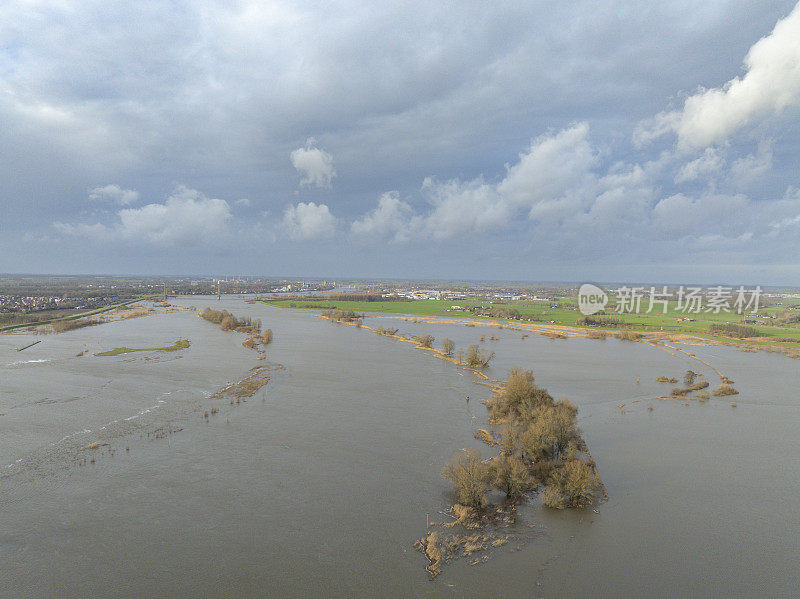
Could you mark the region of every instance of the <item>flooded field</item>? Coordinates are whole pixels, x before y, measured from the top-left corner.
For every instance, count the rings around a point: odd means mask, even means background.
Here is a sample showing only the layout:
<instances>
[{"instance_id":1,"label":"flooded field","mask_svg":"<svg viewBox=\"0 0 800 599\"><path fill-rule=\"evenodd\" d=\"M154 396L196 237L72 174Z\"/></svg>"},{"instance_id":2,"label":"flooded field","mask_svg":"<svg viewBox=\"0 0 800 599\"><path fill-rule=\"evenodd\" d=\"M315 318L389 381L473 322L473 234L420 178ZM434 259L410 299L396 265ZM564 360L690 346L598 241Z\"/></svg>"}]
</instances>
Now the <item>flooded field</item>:
<instances>
[{"instance_id":1,"label":"flooded field","mask_svg":"<svg viewBox=\"0 0 800 599\"><path fill-rule=\"evenodd\" d=\"M800 433L797 362L778 355L744 353L722 346L685 348L733 379L740 395L707 401L652 399L670 391L656 376L681 377L688 368L703 373L714 388L720 379L704 365L645 344L615 340L555 339L503 329L369 317L365 324L399 327L401 332L451 338L460 349L477 342L497 354L486 374L501 380L514 365L533 370L538 384L579 406L578 421L610 497L595 510L547 511L535 501L520 508L516 542L490 551L487 563L452 562L434 582L427 578L425 558L411 546L425 532L426 513L439 522L453 500L439 470L463 447L487 448L473 438L473 428L486 426L485 387L475 385L473 376L406 343L324 320L304 311L279 310L233 298L188 298L175 301L182 306L225 308L237 315L259 318L275 333L266 360L284 366L256 395L236 405L210 396L260 364L240 334L224 332L189 311L117 322L48 336L0 335L0 596L50 596L486 596L792 596L800 583L796 563ZM103 357L94 354L120 347L167 347L182 338L192 346L173 352L141 352ZM40 338L42 342L19 353L16 349ZM220 413L203 417L214 406Z\"/></svg>"}]
</instances>

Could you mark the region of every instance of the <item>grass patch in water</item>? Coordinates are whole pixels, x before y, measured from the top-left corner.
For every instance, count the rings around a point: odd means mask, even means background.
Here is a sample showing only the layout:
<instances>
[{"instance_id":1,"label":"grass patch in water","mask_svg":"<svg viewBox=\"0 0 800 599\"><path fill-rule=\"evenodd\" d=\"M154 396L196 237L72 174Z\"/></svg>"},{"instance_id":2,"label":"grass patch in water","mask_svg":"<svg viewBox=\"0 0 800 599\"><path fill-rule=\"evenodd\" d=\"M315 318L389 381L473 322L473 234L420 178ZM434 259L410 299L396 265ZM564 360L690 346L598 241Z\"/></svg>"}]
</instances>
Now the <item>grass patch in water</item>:
<instances>
[{"instance_id":1,"label":"grass patch in water","mask_svg":"<svg viewBox=\"0 0 800 599\"><path fill-rule=\"evenodd\" d=\"M172 346L156 348L139 348L119 347L108 351L95 354L95 356L105 357L108 356L115 356L127 353L146 351L168 351L166 352L176 351L190 347L191 343L187 340L180 340L175 342Z\"/></svg>"}]
</instances>

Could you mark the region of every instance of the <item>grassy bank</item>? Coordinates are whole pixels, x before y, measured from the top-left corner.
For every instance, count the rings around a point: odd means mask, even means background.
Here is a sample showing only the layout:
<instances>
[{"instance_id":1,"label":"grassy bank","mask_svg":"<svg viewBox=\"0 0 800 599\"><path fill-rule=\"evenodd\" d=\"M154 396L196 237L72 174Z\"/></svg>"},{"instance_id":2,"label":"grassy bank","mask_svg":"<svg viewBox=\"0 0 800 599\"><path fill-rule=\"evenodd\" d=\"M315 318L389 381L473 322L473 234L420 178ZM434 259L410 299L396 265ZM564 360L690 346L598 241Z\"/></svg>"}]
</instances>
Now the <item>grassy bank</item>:
<instances>
[{"instance_id":1,"label":"grassy bank","mask_svg":"<svg viewBox=\"0 0 800 599\"><path fill-rule=\"evenodd\" d=\"M175 344L166 347L146 348L138 348L120 347L108 351L95 354L95 356L103 357L110 356L115 356L123 354L135 352L160 351L170 352L188 348L192 344L187 340L178 340Z\"/></svg>"},{"instance_id":2,"label":"grassy bank","mask_svg":"<svg viewBox=\"0 0 800 599\"><path fill-rule=\"evenodd\" d=\"M723 334L729 323L739 324L743 319L735 314L725 313L686 313L678 310L674 301L669 304L667 313L612 315L619 322L613 327L584 325L582 313L577 311L577 298L558 298L550 302L536 301L520 301L501 303L492 303L487 299L449 300L377 301L342 301L325 298L306 298L299 300L264 300L265 305L283 308L351 311L359 313L391 313L407 315L484 319L491 318L470 311L470 307L488 307L497 311L514 310L520 315L512 321L559 325L580 328L584 330L603 329L615 330L620 328L647 333L666 333L695 335L713 341L743 343L757 346L777 343L793 346L800 344L800 323L785 325L772 324L771 317L794 307L787 305L765 307L759 311L770 324L752 323L747 326L758 332L758 336L740 338ZM454 305L464 309L453 309ZM612 313L613 305L607 312Z\"/></svg>"}]
</instances>

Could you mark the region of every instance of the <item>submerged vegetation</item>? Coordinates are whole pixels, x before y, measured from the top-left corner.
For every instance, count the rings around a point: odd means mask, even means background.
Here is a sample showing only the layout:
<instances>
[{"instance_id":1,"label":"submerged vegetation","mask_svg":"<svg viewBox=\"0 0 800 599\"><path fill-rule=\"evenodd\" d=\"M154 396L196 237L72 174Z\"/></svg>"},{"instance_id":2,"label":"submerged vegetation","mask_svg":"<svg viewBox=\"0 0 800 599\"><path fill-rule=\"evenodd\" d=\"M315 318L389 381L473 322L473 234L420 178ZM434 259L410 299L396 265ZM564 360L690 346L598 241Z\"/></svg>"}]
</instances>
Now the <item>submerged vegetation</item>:
<instances>
[{"instance_id":1,"label":"submerged vegetation","mask_svg":"<svg viewBox=\"0 0 800 599\"><path fill-rule=\"evenodd\" d=\"M672 396L681 397L685 396L695 391L707 388L709 385L708 381L702 380L685 387L681 388L678 387L672 388L671 393Z\"/></svg>"},{"instance_id":2,"label":"submerged vegetation","mask_svg":"<svg viewBox=\"0 0 800 599\"><path fill-rule=\"evenodd\" d=\"M717 397L724 396L736 395L739 393L737 389L731 385L727 383L722 383L715 391L714 389L713 395Z\"/></svg>"},{"instance_id":3,"label":"submerged vegetation","mask_svg":"<svg viewBox=\"0 0 800 599\"><path fill-rule=\"evenodd\" d=\"M376 332L381 335L388 336L397 336L399 329L397 328L385 328L381 326L376 327Z\"/></svg>"},{"instance_id":4,"label":"submerged vegetation","mask_svg":"<svg viewBox=\"0 0 800 599\"><path fill-rule=\"evenodd\" d=\"M435 339L431 334L427 334L420 336L414 336L413 338L417 343L421 347L427 348L431 348Z\"/></svg>"},{"instance_id":5,"label":"submerged vegetation","mask_svg":"<svg viewBox=\"0 0 800 599\"><path fill-rule=\"evenodd\" d=\"M544 331L540 333L540 334L551 339L567 339L567 335L550 331Z\"/></svg>"},{"instance_id":6,"label":"submerged vegetation","mask_svg":"<svg viewBox=\"0 0 800 599\"><path fill-rule=\"evenodd\" d=\"M473 449L467 449L454 456L453 460L445 465L442 471L442 476L452 484L458 503L473 508L482 509L486 503L486 494L489 489L489 465L482 461L480 451Z\"/></svg>"},{"instance_id":7,"label":"submerged vegetation","mask_svg":"<svg viewBox=\"0 0 800 599\"><path fill-rule=\"evenodd\" d=\"M226 310L215 310L207 307L200 315L204 319L219 325L223 331L230 331L247 334L248 338L241 344L246 348L257 351L259 355L257 359L262 360L266 359L266 354L264 347L272 342L273 338L273 333L271 329L266 329L262 331L262 323L260 319L253 319L249 317L237 317Z\"/></svg>"},{"instance_id":8,"label":"submerged vegetation","mask_svg":"<svg viewBox=\"0 0 800 599\"><path fill-rule=\"evenodd\" d=\"M485 401L491 425L502 427L502 432L480 436L490 445L499 445L501 454L482 462L479 451L468 449L458 454L444 467L443 476L452 484L458 503L479 511L487 505L486 493L491 489L503 493L508 501L517 501L530 491L543 487L542 500L549 508L580 507L590 504L601 486L593 461L589 458L576 423L577 408L566 399L555 401L546 390L537 386L532 371L512 369L506 382L496 390L492 398Z\"/></svg>"},{"instance_id":9,"label":"submerged vegetation","mask_svg":"<svg viewBox=\"0 0 800 599\"><path fill-rule=\"evenodd\" d=\"M683 380L684 388L676 387L671 390L671 395L677 397L683 397L695 391L699 391L708 387L709 383L701 378L703 376L690 370L685 373Z\"/></svg>"},{"instance_id":10,"label":"submerged vegetation","mask_svg":"<svg viewBox=\"0 0 800 599\"><path fill-rule=\"evenodd\" d=\"M247 377L220 390L209 398L214 399L230 398L232 405L236 400L236 403L244 399L251 397L270 381L272 373L283 368L283 366L276 364L257 367L251 368L251 372Z\"/></svg>"},{"instance_id":11,"label":"submerged vegetation","mask_svg":"<svg viewBox=\"0 0 800 599\"><path fill-rule=\"evenodd\" d=\"M605 340L609 334L604 331L591 330L586 332L586 337L590 339L594 339Z\"/></svg>"},{"instance_id":12,"label":"submerged vegetation","mask_svg":"<svg viewBox=\"0 0 800 599\"><path fill-rule=\"evenodd\" d=\"M514 522L514 506L538 490L543 504L551 509L580 508L590 505L605 490L576 424L577 408L566 399L554 400L546 390L537 386L532 371L512 369L506 382L495 387L493 396L484 402L494 431L476 430L475 437L500 450L498 455L483 460L479 450L471 448L460 451L442 469L442 477L451 483L456 502L451 515L456 520L443 526L460 525L468 529L480 528L488 524L508 525ZM508 543L508 535L491 537L492 533L457 534L444 539L437 531L430 532L413 545L429 559L428 571L434 576L440 573L443 564L453 556L464 556ZM492 504L489 499L491 491L505 498L503 505Z\"/></svg>"},{"instance_id":13,"label":"submerged vegetation","mask_svg":"<svg viewBox=\"0 0 800 599\"><path fill-rule=\"evenodd\" d=\"M562 508L588 505L594 498L594 491L600 484L599 478L594 467L586 462L576 459L570 459L565 462L562 467L555 469L542 493L542 500L545 506L556 508Z\"/></svg>"},{"instance_id":14,"label":"submerged vegetation","mask_svg":"<svg viewBox=\"0 0 800 599\"><path fill-rule=\"evenodd\" d=\"M623 329L613 335L615 338L626 341L637 341L644 336L629 329Z\"/></svg>"},{"instance_id":15,"label":"submerged vegetation","mask_svg":"<svg viewBox=\"0 0 800 599\"><path fill-rule=\"evenodd\" d=\"M354 323L356 322L360 323L363 317L363 315L350 310L347 311L343 310L328 310L322 313L322 316L331 320L338 322Z\"/></svg>"},{"instance_id":16,"label":"submerged vegetation","mask_svg":"<svg viewBox=\"0 0 800 599\"><path fill-rule=\"evenodd\" d=\"M249 334L260 333L261 329L261 322L259 318L254 320L249 317L236 317L226 310L215 310L207 307L200 315L204 319L215 324L218 324L223 331L231 331Z\"/></svg>"},{"instance_id":17,"label":"submerged vegetation","mask_svg":"<svg viewBox=\"0 0 800 599\"><path fill-rule=\"evenodd\" d=\"M60 333L85 327L98 325L102 323L102 321L90 318L80 318L82 319L68 320L61 320L53 322L51 326L55 333Z\"/></svg>"}]
</instances>

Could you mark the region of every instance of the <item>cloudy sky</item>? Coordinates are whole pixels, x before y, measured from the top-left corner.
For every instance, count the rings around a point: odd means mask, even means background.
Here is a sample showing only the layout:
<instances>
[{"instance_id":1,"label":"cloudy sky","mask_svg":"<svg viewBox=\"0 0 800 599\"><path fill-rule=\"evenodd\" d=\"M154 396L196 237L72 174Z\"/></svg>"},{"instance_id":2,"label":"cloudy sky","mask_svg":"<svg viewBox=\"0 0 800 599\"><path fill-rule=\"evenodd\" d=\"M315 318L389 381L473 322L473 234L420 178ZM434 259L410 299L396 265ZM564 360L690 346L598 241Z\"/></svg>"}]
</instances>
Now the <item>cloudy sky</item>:
<instances>
[{"instance_id":1,"label":"cloudy sky","mask_svg":"<svg viewBox=\"0 0 800 599\"><path fill-rule=\"evenodd\" d=\"M0 1L0 272L246 275L467 279L638 281L800 285L800 8L794 0L616 1L390 3L386 2L91 2Z\"/></svg>"}]
</instances>

